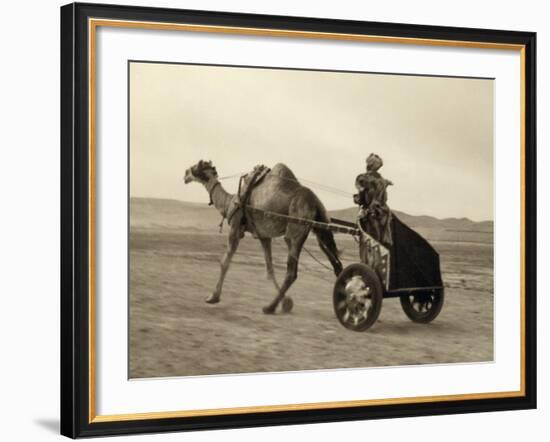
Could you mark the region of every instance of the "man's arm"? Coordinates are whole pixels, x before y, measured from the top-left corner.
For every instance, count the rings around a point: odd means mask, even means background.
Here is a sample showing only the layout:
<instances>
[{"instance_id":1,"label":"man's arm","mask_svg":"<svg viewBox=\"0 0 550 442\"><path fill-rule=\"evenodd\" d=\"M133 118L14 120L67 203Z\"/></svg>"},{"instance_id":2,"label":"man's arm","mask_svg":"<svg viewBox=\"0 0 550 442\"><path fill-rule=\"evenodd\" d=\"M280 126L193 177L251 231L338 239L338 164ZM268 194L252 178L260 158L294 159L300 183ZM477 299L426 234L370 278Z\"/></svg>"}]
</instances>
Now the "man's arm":
<instances>
[{"instance_id":1,"label":"man's arm","mask_svg":"<svg viewBox=\"0 0 550 442\"><path fill-rule=\"evenodd\" d=\"M359 174L356 178L355 182L355 186L358 192L357 193L353 195L353 199L354 203L359 205L362 206L365 204L364 196L365 188L365 174Z\"/></svg>"}]
</instances>

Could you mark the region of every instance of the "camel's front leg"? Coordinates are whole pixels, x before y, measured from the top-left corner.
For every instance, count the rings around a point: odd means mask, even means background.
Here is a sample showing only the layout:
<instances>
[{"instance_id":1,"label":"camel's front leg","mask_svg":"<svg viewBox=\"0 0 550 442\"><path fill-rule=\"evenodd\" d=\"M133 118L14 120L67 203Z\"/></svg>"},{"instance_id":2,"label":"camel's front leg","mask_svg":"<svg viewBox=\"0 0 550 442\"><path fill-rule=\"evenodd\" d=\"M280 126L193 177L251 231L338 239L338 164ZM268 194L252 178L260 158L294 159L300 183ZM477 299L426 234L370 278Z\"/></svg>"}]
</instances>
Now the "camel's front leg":
<instances>
[{"instance_id":1,"label":"camel's front leg","mask_svg":"<svg viewBox=\"0 0 550 442\"><path fill-rule=\"evenodd\" d=\"M266 266L267 275L267 279L271 280L274 284L277 290L277 291L281 290L276 280L272 260L272 238L259 238L263 248Z\"/></svg>"},{"instance_id":2,"label":"camel's front leg","mask_svg":"<svg viewBox=\"0 0 550 442\"><path fill-rule=\"evenodd\" d=\"M220 262L221 267L221 271L217 285L213 294L206 298L206 302L212 304L218 303L220 299L223 283L231 262L231 260L238 247L242 234L242 226L237 222L231 226L228 239L227 249Z\"/></svg>"}]
</instances>

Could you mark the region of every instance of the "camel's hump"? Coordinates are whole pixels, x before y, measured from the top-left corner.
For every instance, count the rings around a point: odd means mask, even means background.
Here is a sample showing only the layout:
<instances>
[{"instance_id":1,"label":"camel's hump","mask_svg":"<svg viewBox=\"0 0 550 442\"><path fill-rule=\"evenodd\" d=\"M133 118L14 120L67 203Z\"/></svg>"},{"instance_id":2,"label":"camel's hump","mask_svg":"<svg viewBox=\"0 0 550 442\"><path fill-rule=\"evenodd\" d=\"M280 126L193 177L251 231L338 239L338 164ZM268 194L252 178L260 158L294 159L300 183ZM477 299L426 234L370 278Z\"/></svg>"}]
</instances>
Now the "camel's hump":
<instances>
[{"instance_id":1,"label":"camel's hump","mask_svg":"<svg viewBox=\"0 0 550 442\"><path fill-rule=\"evenodd\" d=\"M291 179L297 181L298 181L296 177L292 171L285 164L281 163L277 163L271 170L271 174L277 175L281 177Z\"/></svg>"}]
</instances>

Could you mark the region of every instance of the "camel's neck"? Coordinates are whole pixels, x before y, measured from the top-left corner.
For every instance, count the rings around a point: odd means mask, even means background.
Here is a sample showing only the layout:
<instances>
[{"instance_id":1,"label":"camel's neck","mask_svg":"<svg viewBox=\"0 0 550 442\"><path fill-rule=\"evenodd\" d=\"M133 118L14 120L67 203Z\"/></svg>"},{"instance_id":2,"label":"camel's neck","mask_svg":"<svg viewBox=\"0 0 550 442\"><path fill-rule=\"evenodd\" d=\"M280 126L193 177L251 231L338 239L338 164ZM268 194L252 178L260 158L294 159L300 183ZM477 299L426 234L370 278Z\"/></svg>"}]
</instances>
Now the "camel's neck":
<instances>
[{"instance_id":1,"label":"camel's neck","mask_svg":"<svg viewBox=\"0 0 550 442\"><path fill-rule=\"evenodd\" d=\"M220 182L217 179L213 178L206 183L204 185L210 196L212 202L214 206L222 216L226 217L229 209L230 203L233 195L227 192L222 186Z\"/></svg>"}]
</instances>

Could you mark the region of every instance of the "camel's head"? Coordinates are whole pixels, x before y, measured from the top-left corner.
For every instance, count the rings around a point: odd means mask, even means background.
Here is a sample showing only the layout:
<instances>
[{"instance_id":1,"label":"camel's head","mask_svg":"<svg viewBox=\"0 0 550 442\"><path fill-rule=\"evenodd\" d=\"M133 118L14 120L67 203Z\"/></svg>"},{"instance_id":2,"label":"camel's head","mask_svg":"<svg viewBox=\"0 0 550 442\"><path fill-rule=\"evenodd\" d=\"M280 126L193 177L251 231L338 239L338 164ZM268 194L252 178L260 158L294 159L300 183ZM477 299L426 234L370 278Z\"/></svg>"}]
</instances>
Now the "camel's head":
<instances>
[{"instance_id":1,"label":"camel's head","mask_svg":"<svg viewBox=\"0 0 550 442\"><path fill-rule=\"evenodd\" d=\"M216 169L213 165L211 161L206 161L200 160L199 162L185 171L184 181L186 185L191 182L196 181L200 183L205 183L209 181L213 178L217 178L218 176Z\"/></svg>"}]
</instances>

